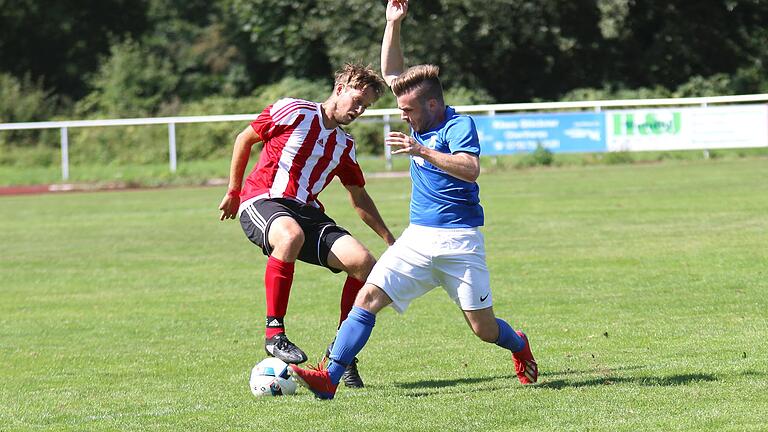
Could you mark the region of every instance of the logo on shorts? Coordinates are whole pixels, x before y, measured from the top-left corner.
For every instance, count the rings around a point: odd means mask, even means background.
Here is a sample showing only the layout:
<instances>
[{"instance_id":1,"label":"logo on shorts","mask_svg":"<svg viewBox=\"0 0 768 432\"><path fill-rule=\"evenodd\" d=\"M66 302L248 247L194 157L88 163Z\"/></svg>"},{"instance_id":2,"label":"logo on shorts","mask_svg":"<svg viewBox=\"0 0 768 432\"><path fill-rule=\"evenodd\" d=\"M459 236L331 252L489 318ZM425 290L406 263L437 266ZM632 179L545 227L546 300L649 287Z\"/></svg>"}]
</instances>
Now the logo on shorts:
<instances>
[{"instance_id":1,"label":"logo on shorts","mask_svg":"<svg viewBox=\"0 0 768 432\"><path fill-rule=\"evenodd\" d=\"M490 293L488 293L484 296L481 296L480 298L480 302L484 302L488 297Z\"/></svg>"}]
</instances>

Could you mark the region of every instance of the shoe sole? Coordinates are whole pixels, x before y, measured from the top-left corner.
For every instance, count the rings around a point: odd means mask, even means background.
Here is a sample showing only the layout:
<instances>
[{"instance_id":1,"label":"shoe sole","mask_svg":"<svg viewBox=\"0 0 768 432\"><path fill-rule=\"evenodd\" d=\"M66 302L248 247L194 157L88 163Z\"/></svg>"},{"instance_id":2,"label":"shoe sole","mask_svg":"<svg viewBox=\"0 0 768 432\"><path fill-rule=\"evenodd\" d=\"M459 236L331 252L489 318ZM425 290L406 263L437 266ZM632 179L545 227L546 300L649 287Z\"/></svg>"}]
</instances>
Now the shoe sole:
<instances>
[{"instance_id":1,"label":"shoe sole","mask_svg":"<svg viewBox=\"0 0 768 432\"><path fill-rule=\"evenodd\" d=\"M297 360L295 359L288 359L287 357L278 355L271 351L265 346L265 351L268 355L279 359L286 363L291 364L301 364L307 361L307 357L305 354L304 357Z\"/></svg>"},{"instance_id":2,"label":"shoe sole","mask_svg":"<svg viewBox=\"0 0 768 432\"><path fill-rule=\"evenodd\" d=\"M538 373L534 374L537 370L537 366L531 366L531 362L525 362L525 366L524 375L527 378L529 382L527 383L522 383L526 385L537 383Z\"/></svg>"},{"instance_id":3,"label":"shoe sole","mask_svg":"<svg viewBox=\"0 0 768 432\"><path fill-rule=\"evenodd\" d=\"M526 360L518 360L524 363L525 367L523 374L525 378L528 382L524 382L522 376L521 378L518 374L518 378L523 385L530 385L536 383L538 379L538 371L537 364L534 358L533 362ZM522 336L526 343L526 348L530 351L530 344L526 333L520 332ZM514 352L513 355L513 360L517 361L514 357ZM530 356L533 358L532 351Z\"/></svg>"}]
</instances>

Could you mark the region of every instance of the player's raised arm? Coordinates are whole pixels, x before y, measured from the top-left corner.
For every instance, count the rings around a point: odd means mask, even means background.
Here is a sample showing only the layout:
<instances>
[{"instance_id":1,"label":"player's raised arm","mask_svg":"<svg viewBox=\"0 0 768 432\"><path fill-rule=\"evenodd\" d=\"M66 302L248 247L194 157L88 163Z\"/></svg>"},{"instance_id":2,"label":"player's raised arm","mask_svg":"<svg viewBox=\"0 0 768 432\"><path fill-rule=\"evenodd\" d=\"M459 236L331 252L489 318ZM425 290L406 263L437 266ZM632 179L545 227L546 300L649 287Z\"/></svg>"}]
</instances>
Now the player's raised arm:
<instances>
[{"instance_id":1,"label":"player's raised arm","mask_svg":"<svg viewBox=\"0 0 768 432\"><path fill-rule=\"evenodd\" d=\"M240 202L240 192L244 175L250 156L252 146L261 140L259 134L249 125L238 135L235 141L230 169L228 190L219 207L221 211L220 220L231 219L235 219Z\"/></svg>"},{"instance_id":2,"label":"player's raised arm","mask_svg":"<svg viewBox=\"0 0 768 432\"><path fill-rule=\"evenodd\" d=\"M405 18L408 8L408 0L389 0L387 4L386 13L386 24L382 42L381 55L380 59L381 63L382 76L387 84L391 87L392 83L396 77L402 73L404 69L404 60L402 50L400 44L400 29L402 20Z\"/></svg>"}]
</instances>

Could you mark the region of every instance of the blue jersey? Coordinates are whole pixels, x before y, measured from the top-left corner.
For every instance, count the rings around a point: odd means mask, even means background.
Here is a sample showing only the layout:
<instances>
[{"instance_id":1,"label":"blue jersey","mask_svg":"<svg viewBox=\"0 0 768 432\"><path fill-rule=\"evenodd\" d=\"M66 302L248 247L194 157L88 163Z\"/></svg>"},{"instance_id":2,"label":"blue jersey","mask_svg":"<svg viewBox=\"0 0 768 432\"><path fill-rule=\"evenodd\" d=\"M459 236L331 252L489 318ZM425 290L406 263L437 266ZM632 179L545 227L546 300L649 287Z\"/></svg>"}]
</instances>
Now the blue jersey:
<instances>
[{"instance_id":1,"label":"blue jersey","mask_svg":"<svg viewBox=\"0 0 768 432\"><path fill-rule=\"evenodd\" d=\"M474 182L466 182L449 174L420 157L412 157L410 169L412 181L412 191L410 209L410 220L413 224L431 227L460 228L483 226L484 216L479 199L479 186ZM412 130L412 135L420 144L440 152L449 154L464 152L480 156L480 146L476 127L471 117L457 114L454 109L448 106L445 111L445 120L434 129L421 133Z\"/></svg>"}]
</instances>

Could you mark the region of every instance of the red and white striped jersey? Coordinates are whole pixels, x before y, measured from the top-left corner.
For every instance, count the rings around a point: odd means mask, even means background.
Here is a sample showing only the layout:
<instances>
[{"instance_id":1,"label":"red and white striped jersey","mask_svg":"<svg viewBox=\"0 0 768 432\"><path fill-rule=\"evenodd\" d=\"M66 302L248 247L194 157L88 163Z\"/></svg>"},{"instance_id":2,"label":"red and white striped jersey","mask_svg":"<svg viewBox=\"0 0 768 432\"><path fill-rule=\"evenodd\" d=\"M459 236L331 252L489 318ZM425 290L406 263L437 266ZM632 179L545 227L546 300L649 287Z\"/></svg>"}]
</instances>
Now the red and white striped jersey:
<instances>
[{"instance_id":1,"label":"red and white striped jersey","mask_svg":"<svg viewBox=\"0 0 768 432\"><path fill-rule=\"evenodd\" d=\"M247 178L240 194L241 203L255 199L288 197L316 207L323 208L316 197L330 182L336 175L346 185L365 186L365 181L362 172L356 160L354 139L341 128L328 129L324 127L319 103L285 97L266 108L251 125L261 138L264 144L258 164Z\"/></svg>"}]
</instances>

